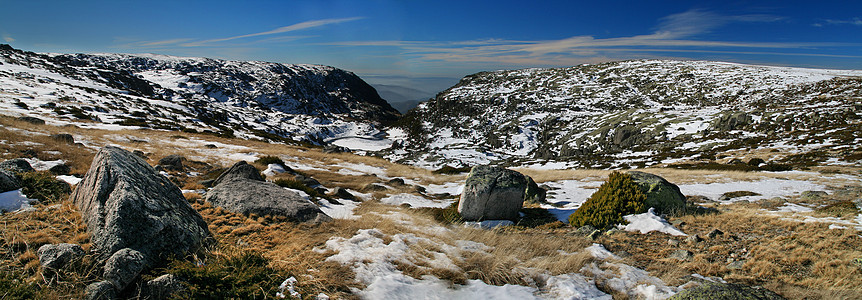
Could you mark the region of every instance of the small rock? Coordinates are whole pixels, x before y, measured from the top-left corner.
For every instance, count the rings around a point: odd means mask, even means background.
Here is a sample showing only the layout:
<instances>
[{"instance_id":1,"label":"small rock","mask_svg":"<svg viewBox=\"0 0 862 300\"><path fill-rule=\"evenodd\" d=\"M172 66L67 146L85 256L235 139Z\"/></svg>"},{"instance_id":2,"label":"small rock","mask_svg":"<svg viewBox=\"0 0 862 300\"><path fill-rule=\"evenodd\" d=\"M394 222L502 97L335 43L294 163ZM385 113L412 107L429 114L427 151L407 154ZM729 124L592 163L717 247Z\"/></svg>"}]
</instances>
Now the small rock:
<instances>
[{"instance_id":1,"label":"small rock","mask_svg":"<svg viewBox=\"0 0 862 300\"><path fill-rule=\"evenodd\" d=\"M36 170L24 159L20 158L15 158L17 159L12 159L4 161L0 165L0 169L6 170L14 173L33 172Z\"/></svg>"},{"instance_id":2,"label":"small rock","mask_svg":"<svg viewBox=\"0 0 862 300\"><path fill-rule=\"evenodd\" d=\"M50 172L55 175L69 175L71 171L71 167L64 163L63 164L59 164L54 166L49 169L49 173Z\"/></svg>"},{"instance_id":3,"label":"small rock","mask_svg":"<svg viewBox=\"0 0 862 300\"><path fill-rule=\"evenodd\" d=\"M141 252L128 248L123 248L112 255L105 263L103 276L107 281L111 282L118 291L124 290L140 273L144 267L144 256Z\"/></svg>"},{"instance_id":4,"label":"small rock","mask_svg":"<svg viewBox=\"0 0 862 300\"><path fill-rule=\"evenodd\" d=\"M691 235L687 237L685 241L688 243L697 243L702 241L702 238L697 235Z\"/></svg>"},{"instance_id":5,"label":"small rock","mask_svg":"<svg viewBox=\"0 0 862 300\"><path fill-rule=\"evenodd\" d=\"M324 146L323 153L339 153L350 152L350 149L345 147L335 145L331 144L328 144Z\"/></svg>"},{"instance_id":6,"label":"small rock","mask_svg":"<svg viewBox=\"0 0 862 300\"><path fill-rule=\"evenodd\" d=\"M742 269L745 262L746 261L739 260L738 261L734 261L729 263L725 268L733 270Z\"/></svg>"},{"instance_id":7,"label":"small rock","mask_svg":"<svg viewBox=\"0 0 862 300\"><path fill-rule=\"evenodd\" d=\"M364 193L373 192L385 191L389 189L388 188L382 185L374 183L370 183L366 185L360 190Z\"/></svg>"},{"instance_id":8,"label":"small rock","mask_svg":"<svg viewBox=\"0 0 862 300\"><path fill-rule=\"evenodd\" d=\"M719 236L724 234L721 230L717 229L714 229L708 233L707 236L708 238L713 239Z\"/></svg>"},{"instance_id":9,"label":"small rock","mask_svg":"<svg viewBox=\"0 0 862 300\"><path fill-rule=\"evenodd\" d=\"M673 252L669 257L669 258L681 260L686 260L690 259L693 255L694 254L690 251L682 249Z\"/></svg>"},{"instance_id":10,"label":"small rock","mask_svg":"<svg viewBox=\"0 0 862 300\"><path fill-rule=\"evenodd\" d=\"M405 185L405 181L401 178L393 178L387 182L388 185L397 187L399 186L403 186Z\"/></svg>"},{"instance_id":11,"label":"small rock","mask_svg":"<svg viewBox=\"0 0 862 300\"><path fill-rule=\"evenodd\" d=\"M50 136L53 140L71 145L75 143L74 138L71 134L54 134Z\"/></svg>"},{"instance_id":12,"label":"small rock","mask_svg":"<svg viewBox=\"0 0 862 300\"><path fill-rule=\"evenodd\" d=\"M21 188L21 183L19 179L11 172L4 170L0 169L0 193L4 193L9 191L13 191Z\"/></svg>"},{"instance_id":13,"label":"small rock","mask_svg":"<svg viewBox=\"0 0 862 300\"><path fill-rule=\"evenodd\" d=\"M134 150L132 153L137 156L144 159L148 159L148 157L143 151L139 150Z\"/></svg>"},{"instance_id":14,"label":"small rock","mask_svg":"<svg viewBox=\"0 0 862 300\"><path fill-rule=\"evenodd\" d=\"M300 182L309 187L316 187L321 185L321 183L315 179L314 178L298 174L299 175L295 175L294 179Z\"/></svg>"},{"instance_id":15,"label":"small rock","mask_svg":"<svg viewBox=\"0 0 862 300\"><path fill-rule=\"evenodd\" d=\"M172 274L165 274L147 282L146 285L147 294L153 299L167 299L185 291L186 289L185 285L178 278Z\"/></svg>"},{"instance_id":16,"label":"small rock","mask_svg":"<svg viewBox=\"0 0 862 300\"><path fill-rule=\"evenodd\" d=\"M829 195L824 191L805 191L801 193L801 198L804 200L815 200L823 198Z\"/></svg>"},{"instance_id":17,"label":"small rock","mask_svg":"<svg viewBox=\"0 0 862 300\"><path fill-rule=\"evenodd\" d=\"M21 116L23 117L19 117L18 120L26 122L31 124L38 125L44 125L47 123L43 120L35 117L27 116Z\"/></svg>"},{"instance_id":18,"label":"small rock","mask_svg":"<svg viewBox=\"0 0 862 300\"><path fill-rule=\"evenodd\" d=\"M676 240L672 239L668 239L667 243L671 246L675 246L679 245L680 242Z\"/></svg>"},{"instance_id":19,"label":"small rock","mask_svg":"<svg viewBox=\"0 0 862 300\"><path fill-rule=\"evenodd\" d=\"M206 143L205 148L212 149L213 149L217 148L217 146L213 144L207 144Z\"/></svg>"},{"instance_id":20,"label":"small rock","mask_svg":"<svg viewBox=\"0 0 862 300\"><path fill-rule=\"evenodd\" d=\"M684 221L680 220L673 220L669 223L675 227L679 228L680 227L686 224Z\"/></svg>"},{"instance_id":21,"label":"small rock","mask_svg":"<svg viewBox=\"0 0 862 300\"><path fill-rule=\"evenodd\" d=\"M116 291L114 287L110 282L106 281L99 281L86 286L84 300L96 300L115 299L117 298Z\"/></svg>"},{"instance_id":22,"label":"small rock","mask_svg":"<svg viewBox=\"0 0 862 300\"><path fill-rule=\"evenodd\" d=\"M183 156L174 154L175 155L170 155L163 158L159 160L158 165L162 167L163 169L173 171L183 171L184 167L183 162L187 159Z\"/></svg>"},{"instance_id":23,"label":"small rock","mask_svg":"<svg viewBox=\"0 0 862 300\"><path fill-rule=\"evenodd\" d=\"M53 269L61 269L70 263L83 257L85 253L79 245L75 244L62 243L60 244L47 244L40 247L37 251L40 263L43 267Z\"/></svg>"}]
</instances>

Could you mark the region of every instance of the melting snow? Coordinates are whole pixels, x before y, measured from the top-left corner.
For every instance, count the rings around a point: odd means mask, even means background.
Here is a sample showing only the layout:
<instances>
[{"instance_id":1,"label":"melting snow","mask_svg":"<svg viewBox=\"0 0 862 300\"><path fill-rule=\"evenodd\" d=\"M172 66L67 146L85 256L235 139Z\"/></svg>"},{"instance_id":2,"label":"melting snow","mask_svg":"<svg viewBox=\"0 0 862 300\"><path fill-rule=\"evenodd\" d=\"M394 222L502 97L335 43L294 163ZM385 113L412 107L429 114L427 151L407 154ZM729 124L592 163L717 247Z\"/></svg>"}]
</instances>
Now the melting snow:
<instances>
[{"instance_id":1,"label":"melting snow","mask_svg":"<svg viewBox=\"0 0 862 300\"><path fill-rule=\"evenodd\" d=\"M435 200L427 199L423 197L411 194L402 193L402 194L391 195L391 196L381 199L381 203L393 205L409 204L411 208L429 207L444 208L450 205L454 200Z\"/></svg>"},{"instance_id":2,"label":"melting snow","mask_svg":"<svg viewBox=\"0 0 862 300\"><path fill-rule=\"evenodd\" d=\"M688 235L677 229L660 217L654 214L654 208L650 208L646 213L624 216L624 219L630 223L624 226L619 226L626 231L638 232L645 234L654 231L660 232L677 236L686 236Z\"/></svg>"}]
</instances>

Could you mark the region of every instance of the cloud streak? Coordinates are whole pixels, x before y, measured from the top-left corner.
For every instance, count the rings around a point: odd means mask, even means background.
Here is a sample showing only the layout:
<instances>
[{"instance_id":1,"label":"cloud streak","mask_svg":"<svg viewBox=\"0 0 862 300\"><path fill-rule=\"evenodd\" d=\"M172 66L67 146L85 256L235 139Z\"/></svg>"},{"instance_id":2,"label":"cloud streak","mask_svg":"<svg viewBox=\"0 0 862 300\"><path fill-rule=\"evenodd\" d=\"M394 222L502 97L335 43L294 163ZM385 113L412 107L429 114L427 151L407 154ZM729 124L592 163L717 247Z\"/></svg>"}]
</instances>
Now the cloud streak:
<instances>
[{"instance_id":1,"label":"cloud streak","mask_svg":"<svg viewBox=\"0 0 862 300\"><path fill-rule=\"evenodd\" d=\"M508 65L559 65L577 61L591 62L600 57L608 61L610 57L631 58L632 53L688 52L693 53L764 54L808 56L830 56L823 54L796 53L788 50L808 49L831 46L846 46L838 43L789 43L718 41L700 40L695 38L731 23L762 23L783 21L785 17L759 14L728 16L701 10L690 10L661 18L650 34L602 39L591 36L576 36L554 40L520 41L506 40L448 41L441 42L423 41L354 41L331 43L327 45L358 47L397 47L406 55L411 56L415 62L425 63L442 62L477 63L492 63ZM757 51L742 51L738 49L761 49ZM785 49L785 51L767 51L767 49Z\"/></svg>"}]
</instances>

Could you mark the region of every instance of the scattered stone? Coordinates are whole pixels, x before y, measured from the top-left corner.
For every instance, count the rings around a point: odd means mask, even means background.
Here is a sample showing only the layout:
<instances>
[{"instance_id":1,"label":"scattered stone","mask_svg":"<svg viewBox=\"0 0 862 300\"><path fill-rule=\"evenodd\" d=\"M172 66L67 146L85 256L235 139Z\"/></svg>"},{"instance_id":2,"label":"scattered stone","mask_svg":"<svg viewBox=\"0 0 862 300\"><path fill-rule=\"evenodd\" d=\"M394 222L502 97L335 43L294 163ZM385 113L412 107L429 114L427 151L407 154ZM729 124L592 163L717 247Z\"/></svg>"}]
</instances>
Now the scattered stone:
<instances>
[{"instance_id":1,"label":"scattered stone","mask_svg":"<svg viewBox=\"0 0 862 300\"><path fill-rule=\"evenodd\" d=\"M123 248L112 255L106 262L103 268L104 270L103 277L114 286L117 291L123 291L143 270L145 266L145 256L141 252L128 248Z\"/></svg>"},{"instance_id":2,"label":"scattered stone","mask_svg":"<svg viewBox=\"0 0 862 300\"><path fill-rule=\"evenodd\" d=\"M71 167L64 163L53 166L48 171L55 175L69 175L71 172Z\"/></svg>"},{"instance_id":3,"label":"scattered stone","mask_svg":"<svg viewBox=\"0 0 862 300\"><path fill-rule=\"evenodd\" d=\"M773 292L761 287L754 287L738 284L714 282L705 282L700 286L682 291L669 298L669 300L728 300L747 299L770 300L780 300L784 298Z\"/></svg>"},{"instance_id":4,"label":"scattered stone","mask_svg":"<svg viewBox=\"0 0 862 300\"><path fill-rule=\"evenodd\" d=\"M4 161L0 165L0 169L6 170L15 173L34 172L35 170L29 163L29 162L24 159L20 158L15 158L17 159L12 159Z\"/></svg>"},{"instance_id":5,"label":"scattered stone","mask_svg":"<svg viewBox=\"0 0 862 300\"><path fill-rule=\"evenodd\" d=\"M722 194L719 199L721 201L728 201L735 198L750 196L760 196L761 194L755 192L747 191L735 191L731 192L727 192Z\"/></svg>"},{"instance_id":6,"label":"scattered stone","mask_svg":"<svg viewBox=\"0 0 862 300\"><path fill-rule=\"evenodd\" d=\"M646 208L655 208L657 214L672 214L685 209L685 196L682 195L678 186L669 182L660 176L655 175L638 171L628 171L627 173L631 175L632 179L647 196L645 203Z\"/></svg>"},{"instance_id":7,"label":"scattered stone","mask_svg":"<svg viewBox=\"0 0 862 300\"><path fill-rule=\"evenodd\" d=\"M26 122L31 124L38 125L44 125L47 123L43 120L35 117L27 116L22 116L17 118L18 120Z\"/></svg>"},{"instance_id":8,"label":"scattered stone","mask_svg":"<svg viewBox=\"0 0 862 300\"><path fill-rule=\"evenodd\" d=\"M86 286L84 300L96 300L117 299L117 293L114 287L110 282L106 281L99 281Z\"/></svg>"},{"instance_id":9,"label":"scattered stone","mask_svg":"<svg viewBox=\"0 0 862 300\"><path fill-rule=\"evenodd\" d=\"M365 193L374 192L386 191L389 189L388 188L382 185L374 183L369 183L360 189L361 192Z\"/></svg>"},{"instance_id":10,"label":"scattered stone","mask_svg":"<svg viewBox=\"0 0 862 300\"><path fill-rule=\"evenodd\" d=\"M169 155L159 160L158 165L159 166L166 170L173 171L183 171L184 167L183 162L187 160L184 156L173 154L175 155Z\"/></svg>"},{"instance_id":11,"label":"scattered stone","mask_svg":"<svg viewBox=\"0 0 862 300\"><path fill-rule=\"evenodd\" d=\"M692 258L693 254L691 251L681 249L673 252L673 253L668 257L672 259L685 260Z\"/></svg>"},{"instance_id":12,"label":"scattered stone","mask_svg":"<svg viewBox=\"0 0 862 300\"><path fill-rule=\"evenodd\" d=\"M401 178L393 178L387 182L388 185L397 187L406 185L405 184L405 181Z\"/></svg>"},{"instance_id":13,"label":"scattered stone","mask_svg":"<svg viewBox=\"0 0 862 300\"><path fill-rule=\"evenodd\" d=\"M321 186L321 183L315 179L311 177L305 176L300 174L296 174L298 175L295 175L295 180L300 182L309 187L314 187Z\"/></svg>"},{"instance_id":14,"label":"scattered stone","mask_svg":"<svg viewBox=\"0 0 862 300\"><path fill-rule=\"evenodd\" d=\"M668 239L668 241L667 242L669 246L675 246L679 245L680 242L674 239Z\"/></svg>"},{"instance_id":15,"label":"scattered stone","mask_svg":"<svg viewBox=\"0 0 862 300\"><path fill-rule=\"evenodd\" d=\"M716 202L714 201L709 198L705 196L699 195L688 195L690 196L686 196L686 201L691 203L700 204L704 204L712 203Z\"/></svg>"},{"instance_id":16,"label":"scattered stone","mask_svg":"<svg viewBox=\"0 0 862 300\"><path fill-rule=\"evenodd\" d=\"M673 226L678 228L682 226L686 225L686 222L676 219L678 220L673 220L670 222Z\"/></svg>"},{"instance_id":17,"label":"scattered stone","mask_svg":"<svg viewBox=\"0 0 862 300\"><path fill-rule=\"evenodd\" d=\"M323 153L341 153L350 152L350 149L345 147L339 146L332 144L326 144L323 149Z\"/></svg>"},{"instance_id":18,"label":"scattered stone","mask_svg":"<svg viewBox=\"0 0 862 300\"><path fill-rule=\"evenodd\" d=\"M714 229L708 233L707 236L708 238L713 239L719 236L724 234L721 230L717 229Z\"/></svg>"},{"instance_id":19,"label":"scattered stone","mask_svg":"<svg viewBox=\"0 0 862 300\"><path fill-rule=\"evenodd\" d=\"M37 249L37 254L41 265L46 268L55 269L60 269L66 266L70 263L83 257L85 253L79 245L75 244L62 243L60 244L46 244Z\"/></svg>"},{"instance_id":20,"label":"scattered stone","mask_svg":"<svg viewBox=\"0 0 862 300\"><path fill-rule=\"evenodd\" d=\"M815 200L827 197L828 193L824 191L805 191L801 193L801 198L804 200Z\"/></svg>"},{"instance_id":21,"label":"scattered stone","mask_svg":"<svg viewBox=\"0 0 862 300\"><path fill-rule=\"evenodd\" d=\"M212 149L213 149L217 148L217 146L213 144L207 144L206 143L205 148Z\"/></svg>"},{"instance_id":22,"label":"scattered stone","mask_svg":"<svg viewBox=\"0 0 862 300\"><path fill-rule=\"evenodd\" d=\"M509 220L516 221L519 217L519 212L523 205L528 184L527 177L515 171L493 166L477 166L472 168L467 178L457 209L463 219L468 221L489 220Z\"/></svg>"},{"instance_id":23,"label":"scattered stone","mask_svg":"<svg viewBox=\"0 0 862 300\"><path fill-rule=\"evenodd\" d=\"M697 235L691 235L687 237L685 241L688 243L697 243L703 241L703 239Z\"/></svg>"},{"instance_id":24,"label":"scattered stone","mask_svg":"<svg viewBox=\"0 0 862 300\"><path fill-rule=\"evenodd\" d=\"M356 200L355 196L345 189L340 187L335 187L330 195L335 198L351 200Z\"/></svg>"},{"instance_id":25,"label":"scattered stone","mask_svg":"<svg viewBox=\"0 0 862 300\"><path fill-rule=\"evenodd\" d=\"M740 260L738 261L734 261L729 263L726 267L726 268L731 270L742 269L745 262Z\"/></svg>"},{"instance_id":26,"label":"scattered stone","mask_svg":"<svg viewBox=\"0 0 862 300\"><path fill-rule=\"evenodd\" d=\"M733 131L731 130L739 129L749 124L753 121L753 117L749 114L745 112L729 112L722 115L714 121L710 129L722 132Z\"/></svg>"},{"instance_id":27,"label":"scattered stone","mask_svg":"<svg viewBox=\"0 0 862 300\"><path fill-rule=\"evenodd\" d=\"M9 191L13 191L22 188L21 183L19 179L11 172L4 170L0 169L0 193L4 193Z\"/></svg>"},{"instance_id":28,"label":"scattered stone","mask_svg":"<svg viewBox=\"0 0 862 300\"><path fill-rule=\"evenodd\" d=\"M159 174L142 159L125 150L115 147L109 146L101 149L95 156L89 170L70 197L71 201L78 207L86 224L96 258L101 261L107 259L120 249L129 248L142 253L148 266L162 258L173 255L180 257L197 248L210 236L207 226L200 214L191 207L177 186L165 177Z\"/></svg>"},{"instance_id":29,"label":"scattered stone","mask_svg":"<svg viewBox=\"0 0 862 300\"><path fill-rule=\"evenodd\" d=\"M282 216L296 222L307 222L315 224L331 220L329 216L322 212L319 207L302 195L294 191L286 189L272 183L264 182L255 168L242 161L237 163L219 177L214 183L214 187L205 193L205 200L233 212L247 215L254 214L261 216Z\"/></svg>"},{"instance_id":30,"label":"scattered stone","mask_svg":"<svg viewBox=\"0 0 862 300\"><path fill-rule=\"evenodd\" d=\"M146 283L146 291L150 299L168 299L176 296L186 290L186 287L181 280L172 274L164 274Z\"/></svg>"},{"instance_id":31,"label":"scattered stone","mask_svg":"<svg viewBox=\"0 0 862 300\"><path fill-rule=\"evenodd\" d=\"M75 143L74 137L70 134L54 134L50 136L53 140L71 145Z\"/></svg>"}]
</instances>

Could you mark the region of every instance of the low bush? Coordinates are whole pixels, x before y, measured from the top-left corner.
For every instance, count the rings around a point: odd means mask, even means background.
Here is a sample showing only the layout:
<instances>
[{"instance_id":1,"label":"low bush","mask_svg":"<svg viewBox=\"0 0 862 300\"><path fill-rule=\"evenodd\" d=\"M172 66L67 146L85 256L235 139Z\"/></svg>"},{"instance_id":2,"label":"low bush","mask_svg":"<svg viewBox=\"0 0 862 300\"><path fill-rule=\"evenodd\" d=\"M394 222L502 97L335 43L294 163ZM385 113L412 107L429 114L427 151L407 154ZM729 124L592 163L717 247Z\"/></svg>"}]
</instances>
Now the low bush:
<instances>
[{"instance_id":1,"label":"low bush","mask_svg":"<svg viewBox=\"0 0 862 300\"><path fill-rule=\"evenodd\" d=\"M579 208L569 218L569 224L575 227L580 227L586 225L590 225L596 228L604 229L622 223L625 215L642 213L647 211L645 204L646 196L632 179L631 175L614 171L609 176L608 180L600 186L598 190Z\"/></svg>"},{"instance_id":2,"label":"low bush","mask_svg":"<svg viewBox=\"0 0 862 300\"><path fill-rule=\"evenodd\" d=\"M68 183L56 179L54 175L46 171L39 172L28 172L20 173L22 185L22 192L29 198L38 200L45 204L52 203L68 198L71 192L71 188Z\"/></svg>"},{"instance_id":3,"label":"low bush","mask_svg":"<svg viewBox=\"0 0 862 300\"><path fill-rule=\"evenodd\" d=\"M277 164L284 165L284 161L280 158L276 156L264 156L254 161L254 163L266 166L270 164Z\"/></svg>"},{"instance_id":4,"label":"low bush","mask_svg":"<svg viewBox=\"0 0 862 300\"><path fill-rule=\"evenodd\" d=\"M164 273L173 274L184 280L189 288L180 298L191 299L263 299L275 296L282 281L290 277L282 271L269 267L269 261L259 252L247 250L246 251L234 250L232 251L214 253L208 260L201 265L185 260L177 260L170 263L168 268Z\"/></svg>"}]
</instances>

